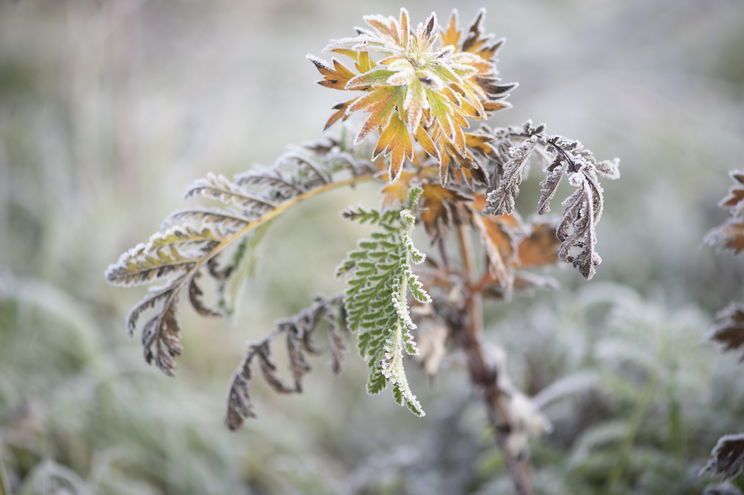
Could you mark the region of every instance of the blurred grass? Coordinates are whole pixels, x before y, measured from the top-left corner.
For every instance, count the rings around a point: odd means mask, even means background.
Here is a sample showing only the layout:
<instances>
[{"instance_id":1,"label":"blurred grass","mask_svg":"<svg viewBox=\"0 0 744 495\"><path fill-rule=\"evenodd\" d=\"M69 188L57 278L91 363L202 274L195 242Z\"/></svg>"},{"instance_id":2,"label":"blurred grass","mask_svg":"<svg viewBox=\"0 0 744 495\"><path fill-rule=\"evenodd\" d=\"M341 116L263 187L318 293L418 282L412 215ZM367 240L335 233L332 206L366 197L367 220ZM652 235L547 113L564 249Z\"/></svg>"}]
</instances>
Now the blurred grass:
<instances>
[{"instance_id":1,"label":"blurred grass","mask_svg":"<svg viewBox=\"0 0 744 495\"><path fill-rule=\"evenodd\" d=\"M375 204L373 186L318 199L275 223L260 250L262 260L233 322L200 319L184 310L185 351L176 380L164 378L142 362L138 342L125 338L122 317L142 292L108 288L101 277L106 265L157 227L162 217L179 205L184 188L209 170L228 174L241 172L255 162L271 162L290 143L317 138L337 94L312 85L317 75L304 53L319 53L329 38L347 35L367 12L395 13L400 6L391 2L216 2L0 0L0 459L15 493L509 493L501 458L492 445L457 356L448 359L441 375L429 383L418 370L411 374L429 414L423 422L410 417L384 397L366 397L363 368L351 351L344 374L334 378L321 357L301 397L276 397L257 384L258 419L237 434L227 434L221 423L224 390L246 340L265 334L277 319L307 305L312 295L340 290L330 273L362 231L336 214L346 204ZM601 157L621 155L623 180L607 185L607 209L598 235L604 262L595 281L586 284L566 270L558 274L567 290L490 306L491 338L509 351L512 372L519 385L535 394L562 377L588 372L601 385L545 409L557 428L534 446L538 484L545 493L597 493L620 456L625 458L616 491L654 493L697 493L708 480L693 476L718 435L741 426L744 398L735 363L699 341L712 311L741 296L742 262L700 246L701 235L725 216L714 206L729 185L725 171L740 166L744 150L744 5L733 0L594 2L532 0L489 5L488 28L510 40L500 56L503 77L522 83L512 98L515 108L496 117L495 126L531 119L547 122L551 131L579 137ZM417 1L405 5L417 20L434 8L444 18L452 4ZM472 18L481 2L459 2L462 19ZM599 303L603 280L625 284ZM637 433L629 441L627 423L640 410ZM653 401L642 402L650 376L655 377Z\"/></svg>"}]
</instances>

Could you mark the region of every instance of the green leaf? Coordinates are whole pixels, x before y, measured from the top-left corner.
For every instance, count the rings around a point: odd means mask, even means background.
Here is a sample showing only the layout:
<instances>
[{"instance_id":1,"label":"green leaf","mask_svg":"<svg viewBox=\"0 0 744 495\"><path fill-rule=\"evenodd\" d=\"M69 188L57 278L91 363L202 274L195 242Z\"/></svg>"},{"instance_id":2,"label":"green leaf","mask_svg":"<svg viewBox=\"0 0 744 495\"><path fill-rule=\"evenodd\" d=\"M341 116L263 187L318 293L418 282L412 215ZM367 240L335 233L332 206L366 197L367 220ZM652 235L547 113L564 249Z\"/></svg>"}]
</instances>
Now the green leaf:
<instances>
[{"instance_id":1,"label":"green leaf","mask_svg":"<svg viewBox=\"0 0 744 495\"><path fill-rule=\"evenodd\" d=\"M416 415L423 416L424 412L409 386L403 363L404 354L413 355L418 353L411 331L415 328L409 312L408 299L409 292L419 302L429 302L430 298L418 278L413 272L412 265L423 262L425 256L413 246L411 234L415 221L412 211L407 209L377 214L377 224L381 230L373 233L370 239L358 241L358 248L350 252L342 263L338 273L351 273L344 298L347 314L347 322L350 330L358 332L358 345L361 356L367 360L369 367L367 389L372 395L381 392L389 383L392 387L393 395L397 403L408 408ZM421 188L414 188L409 195L407 205L414 209L421 192ZM360 220L370 219L371 215L349 217Z\"/></svg>"}]
</instances>

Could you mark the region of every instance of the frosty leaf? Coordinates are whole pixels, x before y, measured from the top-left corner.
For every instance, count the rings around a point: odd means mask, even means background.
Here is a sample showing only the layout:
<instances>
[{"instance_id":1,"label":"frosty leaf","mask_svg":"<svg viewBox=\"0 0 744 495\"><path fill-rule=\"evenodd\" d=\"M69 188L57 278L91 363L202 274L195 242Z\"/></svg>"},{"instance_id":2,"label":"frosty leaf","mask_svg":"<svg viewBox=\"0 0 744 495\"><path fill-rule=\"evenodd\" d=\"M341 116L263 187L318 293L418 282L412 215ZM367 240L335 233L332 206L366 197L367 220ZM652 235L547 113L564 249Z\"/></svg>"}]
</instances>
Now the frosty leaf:
<instances>
[{"instance_id":1,"label":"frosty leaf","mask_svg":"<svg viewBox=\"0 0 744 495\"><path fill-rule=\"evenodd\" d=\"M338 274L350 274L344 299L349 329L358 332L358 345L360 353L368 362L369 370L367 389L370 393L379 393L390 383L395 401L422 417L424 412L409 387L403 364L403 354L416 354L417 350L410 332L415 326L410 316L407 302L409 292L419 302L429 302L429 297L412 269L412 265L423 262L425 256L415 248L410 237L414 219L410 209L394 210L373 213L360 209L347 213L347 218L363 221L372 221L380 227L370 238L359 241L357 249L348 253L338 270ZM422 188L414 188L409 193L407 208L414 208L422 192Z\"/></svg>"},{"instance_id":2,"label":"frosty leaf","mask_svg":"<svg viewBox=\"0 0 744 495\"><path fill-rule=\"evenodd\" d=\"M416 178L416 174L409 171L402 171L399 176L395 181L389 182L384 186L382 191L383 195L383 205L401 204L404 202L408 195L409 190L411 186L411 182Z\"/></svg>"},{"instance_id":3,"label":"frosty leaf","mask_svg":"<svg viewBox=\"0 0 744 495\"><path fill-rule=\"evenodd\" d=\"M720 344L723 346L723 351L742 351L740 358L744 362L744 305L738 304L732 304L716 315L716 322L709 332L707 338Z\"/></svg>"},{"instance_id":4,"label":"frosty leaf","mask_svg":"<svg viewBox=\"0 0 744 495\"><path fill-rule=\"evenodd\" d=\"M727 196L720 201L720 206L731 210L731 215L740 216L744 215L744 171L732 171L730 175L735 184L730 188Z\"/></svg>"},{"instance_id":5,"label":"frosty leaf","mask_svg":"<svg viewBox=\"0 0 744 495\"><path fill-rule=\"evenodd\" d=\"M516 84L499 84L493 57L502 43L483 33L482 26L485 11L481 10L465 36L457 26L457 17L454 11L446 30L441 32L434 14L414 29L410 27L408 12L402 8L398 18L373 15L363 17L369 28L357 28L357 36L331 41L327 49L356 61L353 71L334 60L329 64L313 56L308 57L324 77L319 84L332 88L367 92L367 94L336 106L327 126L357 111L370 113L357 136L357 143L373 132L380 132L374 154L382 153L390 162L390 180L394 180L405 161L413 159L413 144L418 142L429 155L439 160L442 184L447 182L451 162L471 171L465 173L467 180L484 180L485 174L476 172L482 168L475 163L479 156L469 148L484 149L481 142L467 138L464 129L470 127L469 119L484 120L497 110L509 107L502 100ZM380 57L374 61L369 55Z\"/></svg>"},{"instance_id":6,"label":"frosty leaf","mask_svg":"<svg viewBox=\"0 0 744 495\"><path fill-rule=\"evenodd\" d=\"M306 148L282 156L272 170L245 173L232 181L223 176L211 174L195 182L187 191L186 198L204 197L218 205L213 208L197 208L178 211L168 217L159 231L152 235L146 243L139 244L123 254L106 272L106 279L114 285L123 286L143 285L158 281L165 283L133 307L127 320L130 332L134 332L141 313L154 309L156 314L144 323L142 337L146 362L155 364L166 374L173 375L175 367L174 358L181 352L176 308L179 294L187 287L190 304L203 316L215 316L219 312L206 306L203 301L204 291L197 281L204 272L217 280L219 287L223 287L235 270L234 264L218 269L217 257L237 244L289 208L305 200L324 192L372 178L375 171L374 166L367 161L355 159L339 149L337 142L312 143Z\"/></svg>"},{"instance_id":7,"label":"frosty leaf","mask_svg":"<svg viewBox=\"0 0 744 495\"><path fill-rule=\"evenodd\" d=\"M556 228L553 224L542 222L524 223L518 215L502 215L496 216L484 215L477 210L482 201L480 194L473 203L472 219L479 231L487 253L489 275L488 282L497 285L495 296L509 298L513 289L522 290L536 286L547 287L554 286L551 280L521 271L525 268L531 268L552 265L558 262L557 252L559 244L556 234Z\"/></svg>"},{"instance_id":8,"label":"frosty leaf","mask_svg":"<svg viewBox=\"0 0 744 495\"><path fill-rule=\"evenodd\" d=\"M731 251L735 254L738 254L744 250L744 172L740 171L732 171L730 174L734 184L729 190L728 195L720 201L720 206L729 210L731 217L721 225L709 231L705 238L705 242L710 245L716 245Z\"/></svg>"},{"instance_id":9,"label":"frosty leaf","mask_svg":"<svg viewBox=\"0 0 744 495\"><path fill-rule=\"evenodd\" d=\"M403 121L397 115L393 115L388 124L381 134L374 151L373 159L382 153L389 155L390 161L389 175L391 180L395 180L401 172L404 160L413 160L413 144Z\"/></svg>"},{"instance_id":10,"label":"frosty leaf","mask_svg":"<svg viewBox=\"0 0 744 495\"><path fill-rule=\"evenodd\" d=\"M516 237L513 232L508 229L500 217L487 217L476 213L473 217L473 221L481 234L481 238L486 248L488 260L488 268L490 276L503 288L511 288L513 284L513 273L511 269L515 262L514 258L516 251Z\"/></svg>"},{"instance_id":11,"label":"frosty leaf","mask_svg":"<svg viewBox=\"0 0 744 495\"><path fill-rule=\"evenodd\" d=\"M705 238L705 242L712 245L717 245L736 254L738 254L744 250L744 217L740 218L733 218L729 219L719 226L709 231Z\"/></svg>"},{"instance_id":12,"label":"frosty leaf","mask_svg":"<svg viewBox=\"0 0 744 495\"><path fill-rule=\"evenodd\" d=\"M711 453L711 458L705 467L701 470L701 474L707 472L722 476L724 480L736 477L744 471L744 433L725 435L719 439Z\"/></svg>"},{"instance_id":13,"label":"frosty leaf","mask_svg":"<svg viewBox=\"0 0 744 495\"><path fill-rule=\"evenodd\" d=\"M228 394L225 422L229 429L238 430L246 418L256 416L249 392L253 375L254 361L258 359L258 367L267 384L279 394L302 393L302 378L311 370L306 355L321 352L312 344L311 337L325 321L328 330L333 370L338 372L343 351L345 337L339 332L348 333L343 316L343 303L341 295L329 298L317 298L314 304L292 317L277 322L275 330L259 342L250 343L240 365L233 376ZM271 356L271 341L284 334L290 372L294 381L290 386L278 373L279 371Z\"/></svg>"},{"instance_id":14,"label":"frosty leaf","mask_svg":"<svg viewBox=\"0 0 744 495\"><path fill-rule=\"evenodd\" d=\"M349 108L350 111L365 110L369 112L369 115L355 138L355 143L359 143L370 133L387 127L394 112L396 107L401 102L402 94L400 88L383 87L375 90L364 96L357 99Z\"/></svg>"},{"instance_id":15,"label":"frosty leaf","mask_svg":"<svg viewBox=\"0 0 744 495\"><path fill-rule=\"evenodd\" d=\"M508 148L509 159L503 165L503 175L500 179L498 189L488 194L488 205L487 212L498 215L509 214L514 211L516 198L519 194L519 187L523 179L525 167L537 143L537 139L533 136L519 145Z\"/></svg>"},{"instance_id":16,"label":"frosty leaf","mask_svg":"<svg viewBox=\"0 0 744 495\"><path fill-rule=\"evenodd\" d=\"M342 90L346 88L348 81L354 77L354 73L348 69L336 59L332 59L331 67L321 60L311 55L307 55L307 57L324 77L325 78L317 82L322 86Z\"/></svg>"},{"instance_id":17,"label":"frosty leaf","mask_svg":"<svg viewBox=\"0 0 744 495\"><path fill-rule=\"evenodd\" d=\"M441 236L447 227L457 219L457 215L455 210L457 202L468 201L472 198L452 188L446 188L438 184L424 184L422 196L422 209L420 217L428 234L435 240Z\"/></svg>"},{"instance_id":18,"label":"frosty leaf","mask_svg":"<svg viewBox=\"0 0 744 495\"><path fill-rule=\"evenodd\" d=\"M619 178L618 159L599 161L578 141L558 136L547 136L542 125L534 127L530 121L522 126L496 130L493 134L496 145L492 183L497 186L487 194L486 213L503 214L513 211L529 158L536 150L549 164L545 170L547 176L541 183L541 193L538 203L538 213L543 214L550 211L550 204L564 175L568 176L568 183L577 189L563 201L563 217L557 229L556 234L561 243L558 253L559 260L573 264L587 280L592 277L601 259L596 250L596 237L595 228L601 217L603 206L603 192L598 177L603 176L610 179Z\"/></svg>"}]
</instances>

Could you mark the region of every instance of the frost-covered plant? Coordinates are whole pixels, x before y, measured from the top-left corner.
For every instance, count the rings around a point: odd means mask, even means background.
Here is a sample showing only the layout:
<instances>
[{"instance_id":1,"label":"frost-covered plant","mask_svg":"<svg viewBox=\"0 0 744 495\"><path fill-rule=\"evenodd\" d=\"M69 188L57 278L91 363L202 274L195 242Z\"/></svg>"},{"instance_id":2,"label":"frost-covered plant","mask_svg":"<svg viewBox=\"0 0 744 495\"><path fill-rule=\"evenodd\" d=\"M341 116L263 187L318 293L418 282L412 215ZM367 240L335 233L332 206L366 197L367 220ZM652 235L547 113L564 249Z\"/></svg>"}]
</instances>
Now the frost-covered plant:
<instances>
[{"instance_id":1,"label":"frost-covered plant","mask_svg":"<svg viewBox=\"0 0 744 495\"><path fill-rule=\"evenodd\" d=\"M730 211L730 216L723 224L709 231L705 239L707 243L738 254L744 251L744 171L732 171L730 175L735 184L729 189L728 195L721 200L720 206ZM723 346L723 350L741 353L740 359L744 362L744 327L744 304L732 303L717 315L716 322L709 332L707 338ZM721 436L713 450L710 460L703 470L705 472L709 471L719 475L726 479L735 477L744 472L744 432Z\"/></svg>"},{"instance_id":2,"label":"frost-covered plant","mask_svg":"<svg viewBox=\"0 0 744 495\"><path fill-rule=\"evenodd\" d=\"M531 493L525 436L548 427L528 398L509 383L502 359L482 343L482 298L508 299L514 291L555 285L553 281L530 270L564 261L572 264L589 280L600 262L595 231L603 209L603 191L598 178L618 178L618 160L599 161L578 141L546 133L544 124L471 129L473 121L483 121L510 105L504 101L516 84L499 82L494 58L503 43L483 31L484 10L466 30L460 28L456 11L442 27L434 14L413 28L405 8L398 17L366 16L367 27L355 29L357 35L332 41L326 50L352 60L350 68L334 58L329 62L307 55L322 75L319 85L359 94L335 106L326 128L357 113L366 114L351 143L332 135L284 154L272 168L247 172L232 179L212 174L195 182L186 192L186 199L199 198L210 205L175 211L149 240L132 248L107 270L106 279L114 285L131 286L161 282L129 314L127 326L134 334L145 311L152 314L141 327L145 360L172 376L176 358L181 352L178 300L184 293L201 316L218 316L232 310L231 287L244 276L246 260L271 220L308 199L330 191L371 180L382 184L380 205L375 208L357 207L344 212L345 218L374 225L374 232L347 255L337 273L348 278L345 293L316 299L315 303L297 316L278 322L275 331L261 341L250 344L231 384L225 423L234 430L255 413L248 389L255 369L279 393L301 393L303 376L311 369L306 355L324 351L316 342L319 328L326 328L334 371L339 371L347 334L355 334L359 350L369 367L368 392L379 393L390 383L395 400L421 417L425 412L410 387L404 369L404 356L417 354L417 340L426 371L435 372L447 341L465 353L472 382L481 391L488 415L518 493ZM525 220L515 211L516 200L530 160L545 170L537 211L545 215L564 175L575 191L563 201L563 219ZM282 378L271 356L273 341L284 336L293 384ZM413 245L412 232L421 223L434 249L425 254ZM204 301L203 276L213 278L218 304L213 308ZM362 143L370 135L377 136L372 148ZM418 327L441 329L417 333Z\"/></svg>"}]
</instances>

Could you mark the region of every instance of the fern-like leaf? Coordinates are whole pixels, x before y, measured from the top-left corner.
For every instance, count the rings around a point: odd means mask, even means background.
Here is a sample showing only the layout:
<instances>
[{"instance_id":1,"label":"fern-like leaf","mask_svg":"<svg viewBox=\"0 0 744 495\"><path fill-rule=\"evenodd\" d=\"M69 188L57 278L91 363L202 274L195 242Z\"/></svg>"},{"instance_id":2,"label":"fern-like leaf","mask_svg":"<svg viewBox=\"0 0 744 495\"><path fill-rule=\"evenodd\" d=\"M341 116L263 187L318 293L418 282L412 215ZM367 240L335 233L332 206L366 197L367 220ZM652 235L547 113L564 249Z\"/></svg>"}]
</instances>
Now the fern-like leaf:
<instances>
[{"instance_id":1,"label":"fern-like leaf","mask_svg":"<svg viewBox=\"0 0 744 495\"><path fill-rule=\"evenodd\" d=\"M550 212L550 204L564 175L568 176L568 183L577 190L561 203L564 208L562 220L557 229L557 235L561 243L558 253L560 260L573 264L585 278L590 279L602 260L596 250L596 237L595 228L601 217L603 206L603 190L599 182L599 175L613 180L619 178L618 159L598 161L590 150L586 149L580 142L555 135L546 135L544 125L534 126L529 121L520 127L511 127L494 131L494 140L498 143L492 180L493 189L488 193L486 212L497 215L513 213L516 201L529 159L538 151L547 160L546 177L541 183L541 193L538 203L538 214L544 214Z\"/></svg>"},{"instance_id":2,"label":"fern-like leaf","mask_svg":"<svg viewBox=\"0 0 744 495\"><path fill-rule=\"evenodd\" d=\"M413 245L411 234L415 221L413 210L422 192L421 188L416 187L409 192L408 208L383 212L360 209L346 213L346 217L360 221L376 223L379 228L371 237L360 241L357 249L350 252L339 267L338 274L351 273L344 299L347 315L349 329L358 332L358 346L362 356L369 364L368 392L374 394L381 392L390 383L396 403L409 408L415 415L424 416L424 411L409 386L403 364L404 354L414 355L418 352L411 333L415 326L409 313L408 294L421 303L429 302L430 298L416 275L412 272L412 265L424 262L424 255Z\"/></svg>"},{"instance_id":3,"label":"fern-like leaf","mask_svg":"<svg viewBox=\"0 0 744 495\"><path fill-rule=\"evenodd\" d=\"M174 359L180 352L177 304L181 291L187 287L190 304L203 316L215 316L221 313L206 306L203 292L196 280L205 272L217 281L223 310L228 306L224 302L224 287L245 254L246 244L239 243L287 209L320 193L372 178L376 168L368 161L358 159L343 149L339 141L328 139L293 151L280 158L272 169L246 173L232 181L223 176L211 174L195 182L186 192L186 198L204 197L217 206L180 210L167 217L162 226L146 243L139 244L122 255L106 272L106 280L117 286L137 286L159 281L166 283L137 304L128 316L128 329L134 333L140 314L153 308L157 313L143 324L143 342L145 358L148 363L155 363L165 374L172 375L175 369ZM218 266L218 255L238 244L241 255L223 267ZM264 364L267 371L272 369L267 357Z\"/></svg>"},{"instance_id":4,"label":"fern-like leaf","mask_svg":"<svg viewBox=\"0 0 744 495\"><path fill-rule=\"evenodd\" d=\"M225 422L229 429L236 430L241 426L246 418L256 416L249 391L253 376L253 369L256 359L262 375L269 386L278 393L289 394L302 392L302 377L311 370L305 354L316 354L322 351L313 344L312 336L324 321L328 329L329 344L328 348L332 358L331 363L334 372L338 374L345 344L345 335L348 331L345 324L342 295L329 298L317 298L315 303L295 316L277 322L275 330L261 341L249 344L243 359L233 376L228 395ZM286 339L286 347L293 383L289 384L277 374L277 367L271 356L271 341L283 334Z\"/></svg>"}]
</instances>

